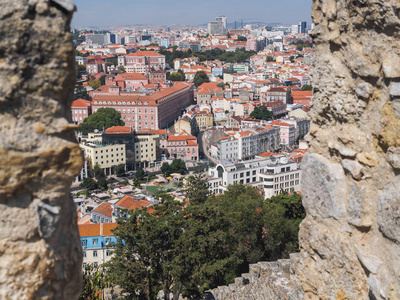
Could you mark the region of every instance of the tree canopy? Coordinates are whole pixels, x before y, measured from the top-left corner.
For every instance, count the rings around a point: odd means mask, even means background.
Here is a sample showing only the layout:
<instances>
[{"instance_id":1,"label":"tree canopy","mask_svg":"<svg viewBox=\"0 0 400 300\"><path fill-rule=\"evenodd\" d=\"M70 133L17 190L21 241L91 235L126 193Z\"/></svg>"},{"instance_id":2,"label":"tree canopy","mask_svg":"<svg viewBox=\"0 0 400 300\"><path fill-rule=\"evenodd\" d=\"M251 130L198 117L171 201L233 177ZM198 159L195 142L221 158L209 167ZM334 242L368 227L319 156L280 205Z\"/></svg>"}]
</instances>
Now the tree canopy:
<instances>
[{"instance_id":1,"label":"tree canopy","mask_svg":"<svg viewBox=\"0 0 400 300\"><path fill-rule=\"evenodd\" d=\"M79 99L83 99L88 100L89 96L87 91L86 88L80 85L75 88L74 99L75 100Z\"/></svg>"},{"instance_id":2,"label":"tree canopy","mask_svg":"<svg viewBox=\"0 0 400 300\"><path fill-rule=\"evenodd\" d=\"M197 71L194 77L193 82L197 89L201 84L210 82L210 80L208 76L205 71Z\"/></svg>"},{"instance_id":3,"label":"tree canopy","mask_svg":"<svg viewBox=\"0 0 400 300\"><path fill-rule=\"evenodd\" d=\"M163 163L161 167L161 172L163 173L164 177L168 177L170 174L174 173L178 173L183 174L187 171L186 164L185 162L180 159L174 159L171 164L171 165L166 162Z\"/></svg>"},{"instance_id":4,"label":"tree canopy","mask_svg":"<svg viewBox=\"0 0 400 300\"><path fill-rule=\"evenodd\" d=\"M273 114L271 111L270 112L266 106L257 106L259 107L255 107L253 111L250 115L250 117L258 119L266 120L270 120L273 116Z\"/></svg>"},{"instance_id":5,"label":"tree canopy","mask_svg":"<svg viewBox=\"0 0 400 300\"><path fill-rule=\"evenodd\" d=\"M181 295L190 299L199 299L205 290L232 283L239 274L248 271L248 264L264 260L275 260L287 256L289 252L298 251L298 227L305 214L304 209L301 204L301 196L295 193L291 195L285 193L265 200L256 188L240 184L230 185L224 195L208 196L208 187L204 178L197 174L188 182L193 192L185 194L190 201L186 204L174 201L172 196L162 192L156 196L160 201L159 205L153 206L151 210L143 208L131 212L129 218L124 217L117 219L118 225L114 231L117 241L113 257L107 267L110 277L114 283L119 285L126 296L138 299L156 299L157 291L164 290L164 300L170 299L170 293L176 300ZM202 182L196 186L196 181Z\"/></svg>"},{"instance_id":6,"label":"tree canopy","mask_svg":"<svg viewBox=\"0 0 400 300\"><path fill-rule=\"evenodd\" d=\"M126 124L121 119L121 113L117 111L113 108L99 108L96 112L84 119L84 121L79 125L79 129L83 134L87 134L90 132L94 132L95 129L102 131L110 127L117 126L123 126Z\"/></svg>"},{"instance_id":7,"label":"tree canopy","mask_svg":"<svg viewBox=\"0 0 400 300\"><path fill-rule=\"evenodd\" d=\"M312 91L312 86L310 85L304 84L306 85L303 85L301 89L304 91Z\"/></svg>"},{"instance_id":8,"label":"tree canopy","mask_svg":"<svg viewBox=\"0 0 400 300\"><path fill-rule=\"evenodd\" d=\"M178 72L174 72L169 76L168 80L173 81L185 81L185 77L184 73L180 70Z\"/></svg>"}]
</instances>

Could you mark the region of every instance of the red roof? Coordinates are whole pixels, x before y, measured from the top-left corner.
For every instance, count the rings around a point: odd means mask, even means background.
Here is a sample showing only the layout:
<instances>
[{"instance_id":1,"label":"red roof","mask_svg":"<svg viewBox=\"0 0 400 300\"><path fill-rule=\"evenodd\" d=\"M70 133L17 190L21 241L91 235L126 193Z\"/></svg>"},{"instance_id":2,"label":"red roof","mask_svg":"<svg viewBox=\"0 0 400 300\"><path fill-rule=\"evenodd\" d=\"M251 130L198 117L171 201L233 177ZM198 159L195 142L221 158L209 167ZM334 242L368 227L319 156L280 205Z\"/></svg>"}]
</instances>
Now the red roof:
<instances>
[{"instance_id":1,"label":"red roof","mask_svg":"<svg viewBox=\"0 0 400 300\"><path fill-rule=\"evenodd\" d=\"M81 237L94 236L103 236L112 235L114 234L110 231L113 229L117 226L117 223L98 223L94 224L80 224L78 225L79 231L79 233Z\"/></svg>"},{"instance_id":2,"label":"red roof","mask_svg":"<svg viewBox=\"0 0 400 300\"><path fill-rule=\"evenodd\" d=\"M129 196L124 196L123 198L118 201L115 205L116 206L121 207L126 209L130 209L134 210L142 208L147 206L151 203L149 201L145 200L136 200L135 197Z\"/></svg>"},{"instance_id":3,"label":"red roof","mask_svg":"<svg viewBox=\"0 0 400 300\"><path fill-rule=\"evenodd\" d=\"M104 133L107 134L126 134L133 133L133 129L129 127L121 126L115 126L113 127L107 128Z\"/></svg>"},{"instance_id":4,"label":"red roof","mask_svg":"<svg viewBox=\"0 0 400 300\"><path fill-rule=\"evenodd\" d=\"M101 215L108 217L108 218L112 218L112 213L113 209L112 208L112 204L107 202L104 202L94 209L93 212L94 212Z\"/></svg>"},{"instance_id":5,"label":"red roof","mask_svg":"<svg viewBox=\"0 0 400 300\"><path fill-rule=\"evenodd\" d=\"M81 107L85 108L90 107L91 103L91 101L86 100L82 99L78 99L74 101L73 102L71 106L73 109L73 107L77 107L81 108Z\"/></svg>"}]
</instances>

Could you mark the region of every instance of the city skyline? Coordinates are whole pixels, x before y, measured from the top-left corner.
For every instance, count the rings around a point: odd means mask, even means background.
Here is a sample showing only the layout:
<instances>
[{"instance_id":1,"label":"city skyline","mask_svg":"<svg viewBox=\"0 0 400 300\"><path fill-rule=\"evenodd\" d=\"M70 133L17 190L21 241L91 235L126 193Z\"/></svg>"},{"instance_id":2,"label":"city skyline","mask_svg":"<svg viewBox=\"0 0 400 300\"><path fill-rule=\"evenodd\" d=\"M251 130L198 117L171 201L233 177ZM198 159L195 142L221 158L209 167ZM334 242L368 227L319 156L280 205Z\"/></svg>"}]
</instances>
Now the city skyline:
<instances>
[{"instance_id":1,"label":"city skyline","mask_svg":"<svg viewBox=\"0 0 400 300\"><path fill-rule=\"evenodd\" d=\"M77 11L74 14L71 27L75 27L98 26L102 27L124 25L134 25L138 24L151 25L171 25L175 24L190 25L194 26L199 25L203 25L210 21L215 20L215 16L224 15L228 18L228 23L239 22L243 19L243 23L252 22L279 23L288 25L293 24L297 24L300 20L305 21L310 25L311 19L311 0L283 0L278 2L271 0L249 0L245 2L236 0L229 1L225 0L217 1L205 0L201 2L197 2L193 0L172 0L168 2L161 0L156 0L137 3L126 0L118 0L119 5L115 6L116 2L101 0L96 1L92 0L76 0Z\"/></svg>"}]
</instances>

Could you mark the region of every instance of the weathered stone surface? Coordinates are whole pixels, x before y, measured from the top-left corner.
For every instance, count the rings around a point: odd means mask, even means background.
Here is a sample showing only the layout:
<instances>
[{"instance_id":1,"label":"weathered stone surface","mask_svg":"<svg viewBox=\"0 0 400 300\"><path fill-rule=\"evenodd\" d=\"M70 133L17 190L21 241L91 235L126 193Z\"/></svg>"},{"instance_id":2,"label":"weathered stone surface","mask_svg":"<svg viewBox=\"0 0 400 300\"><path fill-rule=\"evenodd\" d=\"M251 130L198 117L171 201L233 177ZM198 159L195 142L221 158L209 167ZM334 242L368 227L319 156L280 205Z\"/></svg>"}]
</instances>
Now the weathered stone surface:
<instances>
[{"instance_id":1,"label":"weathered stone surface","mask_svg":"<svg viewBox=\"0 0 400 300\"><path fill-rule=\"evenodd\" d=\"M292 255L290 260L280 260L277 262L261 262L249 266L249 273L242 274L242 277L235 279L235 283L228 286L221 286L208 292L205 299L224 300L272 300L276 299L289 300L303 299L303 293L296 284L295 275L292 270L292 266L298 262L298 256Z\"/></svg>"},{"instance_id":2,"label":"weathered stone surface","mask_svg":"<svg viewBox=\"0 0 400 300\"><path fill-rule=\"evenodd\" d=\"M377 201L378 213L378 222L380 231L387 237L393 240L398 243L400 243L400 179L396 177L395 179L378 192L378 197Z\"/></svg>"},{"instance_id":3,"label":"weathered stone surface","mask_svg":"<svg viewBox=\"0 0 400 300\"><path fill-rule=\"evenodd\" d=\"M302 180L302 184L307 186L307 189L302 188L303 198L303 204L308 214L315 216L319 215L325 218L333 217L334 218L339 218L345 215L346 209L345 205L348 194L346 179L342 166L338 164L332 164L325 158L318 154L312 153L304 158L302 163L303 169Z\"/></svg>"},{"instance_id":4,"label":"weathered stone surface","mask_svg":"<svg viewBox=\"0 0 400 300\"><path fill-rule=\"evenodd\" d=\"M0 195L0 299L76 299L80 291L81 273L81 250L76 222L76 212L74 204L69 195L70 184L82 166L81 151L75 141L73 129L70 125L70 105L72 101L74 82L74 65L72 41L69 29L73 9L70 1L57 1L58 3L42 0L6 0L0 2Z\"/></svg>"},{"instance_id":5,"label":"weathered stone surface","mask_svg":"<svg viewBox=\"0 0 400 300\"><path fill-rule=\"evenodd\" d=\"M316 25L313 31L315 58L313 63L311 83L315 89L311 121L312 137L307 137L309 144L309 155L302 167L305 174L302 180L303 201L308 215L301 225L300 236L301 258L296 266L298 279L305 293L305 299L400 299L400 266L398 262L400 254L400 181L396 179L399 167L400 125L398 101L400 94L400 74L399 63L400 35L399 2L394 0L368 0L358 1L336 0L313 0L313 19ZM339 208L341 213L328 213ZM341 170L342 165L346 173Z\"/></svg>"}]
</instances>

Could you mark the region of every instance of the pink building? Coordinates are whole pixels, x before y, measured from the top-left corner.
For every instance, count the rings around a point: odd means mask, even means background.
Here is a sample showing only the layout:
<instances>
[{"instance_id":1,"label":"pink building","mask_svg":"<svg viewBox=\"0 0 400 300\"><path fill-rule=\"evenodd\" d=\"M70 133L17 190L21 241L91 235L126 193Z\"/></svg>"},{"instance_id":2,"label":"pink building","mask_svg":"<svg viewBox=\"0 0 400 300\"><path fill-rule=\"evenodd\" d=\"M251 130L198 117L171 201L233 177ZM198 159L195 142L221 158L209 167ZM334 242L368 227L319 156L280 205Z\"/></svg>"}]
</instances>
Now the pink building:
<instances>
[{"instance_id":1,"label":"pink building","mask_svg":"<svg viewBox=\"0 0 400 300\"><path fill-rule=\"evenodd\" d=\"M90 62L86 65L87 71L90 74L94 74L102 72L105 72L106 68L106 62L102 60L98 60Z\"/></svg>"},{"instance_id":2,"label":"pink building","mask_svg":"<svg viewBox=\"0 0 400 300\"><path fill-rule=\"evenodd\" d=\"M135 53L131 53L125 56L125 65L128 66L135 66L140 65L145 66L145 68L146 72L150 72L152 68L156 69L160 69L164 70L165 68L165 56L154 51L139 51Z\"/></svg>"},{"instance_id":3,"label":"pink building","mask_svg":"<svg viewBox=\"0 0 400 300\"><path fill-rule=\"evenodd\" d=\"M163 128L173 124L171 123L180 116L183 109L193 103L194 99L193 92L194 88L192 83L180 82L170 87L162 90L151 95L144 95L138 94L134 95L127 93L122 93L118 87L110 88L108 95L95 95L92 104L92 111L95 112L102 107L112 107L121 113L121 119L125 122L125 126L132 127L136 130L151 130Z\"/></svg>"},{"instance_id":4,"label":"pink building","mask_svg":"<svg viewBox=\"0 0 400 300\"><path fill-rule=\"evenodd\" d=\"M91 113L91 102L87 100L82 99L78 99L74 101L73 102L71 106L72 120L75 124L79 124L83 122L84 118L88 117Z\"/></svg>"},{"instance_id":5,"label":"pink building","mask_svg":"<svg viewBox=\"0 0 400 300\"><path fill-rule=\"evenodd\" d=\"M168 135L167 140L167 156L171 158L176 158L181 159L186 161L189 160L199 160L199 146L197 142L197 138L183 131L180 135Z\"/></svg>"},{"instance_id":6,"label":"pink building","mask_svg":"<svg viewBox=\"0 0 400 300\"><path fill-rule=\"evenodd\" d=\"M280 128L280 145L283 147L288 148L294 146L296 141L296 127L292 124L285 123L280 120L278 120L271 122L272 123L270 124Z\"/></svg>"}]
</instances>

